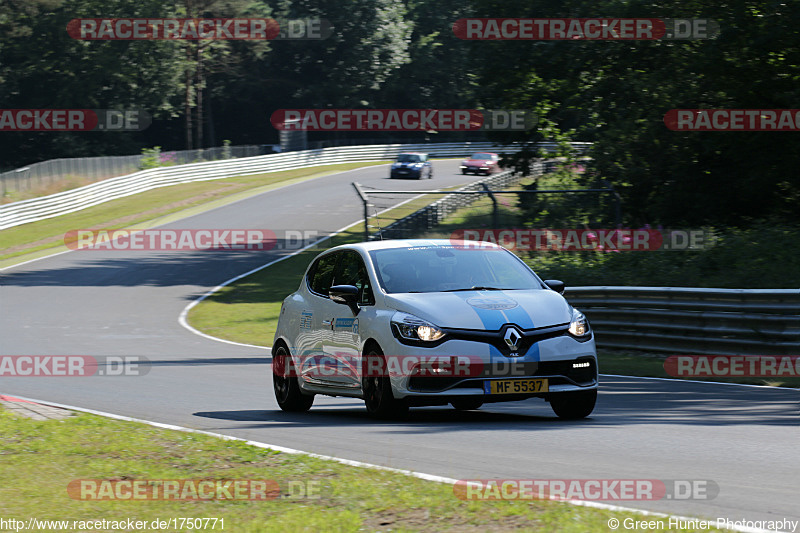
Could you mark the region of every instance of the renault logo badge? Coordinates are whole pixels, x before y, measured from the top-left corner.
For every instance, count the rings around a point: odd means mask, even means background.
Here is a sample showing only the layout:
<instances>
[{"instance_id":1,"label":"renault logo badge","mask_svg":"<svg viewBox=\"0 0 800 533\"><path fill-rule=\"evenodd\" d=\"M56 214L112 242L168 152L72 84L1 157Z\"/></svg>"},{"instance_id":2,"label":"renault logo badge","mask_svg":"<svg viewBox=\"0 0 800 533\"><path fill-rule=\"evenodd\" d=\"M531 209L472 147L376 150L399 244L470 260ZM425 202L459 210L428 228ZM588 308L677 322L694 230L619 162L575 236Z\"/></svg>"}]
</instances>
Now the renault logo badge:
<instances>
[{"instance_id":1,"label":"renault logo badge","mask_svg":"<svg viewBox=\"0 0 800 533\"><path fill-rule=\"evenodd\" d=\"M508 347L513 351L517 351L520 343L523 337L520 331L512 326L507 328L504 336L504 340Z\"/></svg>"}]
</instances>

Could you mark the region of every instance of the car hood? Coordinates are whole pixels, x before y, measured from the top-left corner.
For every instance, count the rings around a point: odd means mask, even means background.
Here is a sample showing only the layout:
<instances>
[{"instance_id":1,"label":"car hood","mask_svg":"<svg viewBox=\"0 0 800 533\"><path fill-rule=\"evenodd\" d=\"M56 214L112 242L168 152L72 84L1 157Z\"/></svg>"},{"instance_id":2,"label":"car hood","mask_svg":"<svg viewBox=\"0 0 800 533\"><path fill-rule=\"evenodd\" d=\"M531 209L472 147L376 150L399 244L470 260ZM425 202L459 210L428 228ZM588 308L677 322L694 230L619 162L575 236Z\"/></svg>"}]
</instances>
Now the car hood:
<instances>
[{"instance_id":1,"label":"car hood","mask_svg":"<svg viewBox=\"0 0 800 533\"><path fill-rule=\"evenodd\" d=\"M441 327L450 328L484 330L499 330L504 324L513 323L524 329L538 328L567 323L571 321L571 307L561 295L551 290L476 291L423 293L402 293L386 295L386 302L389 307L417 316Z\"/></svg>"}]
</instances>

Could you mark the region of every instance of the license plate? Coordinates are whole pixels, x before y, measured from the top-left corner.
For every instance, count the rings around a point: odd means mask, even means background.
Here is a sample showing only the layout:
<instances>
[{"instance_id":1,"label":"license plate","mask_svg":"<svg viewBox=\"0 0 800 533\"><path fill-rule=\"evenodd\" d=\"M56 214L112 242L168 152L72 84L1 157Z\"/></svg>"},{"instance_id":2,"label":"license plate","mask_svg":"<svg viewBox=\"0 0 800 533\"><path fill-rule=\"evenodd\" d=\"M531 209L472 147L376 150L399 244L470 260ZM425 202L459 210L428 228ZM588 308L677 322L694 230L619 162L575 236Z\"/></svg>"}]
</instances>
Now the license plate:
<instances>
[{"instance_id":1,"label":"license plate","mask_svg":"<svg viewBox=\"0 0 800 533\"><path fill-rule=\"evenodd\" d=\"M537 393L548 392L548 379L515 379L513 380L488 380L484 381L484 390L485 394L508 394L531 393Z\"/></svg>"}]
</instances>

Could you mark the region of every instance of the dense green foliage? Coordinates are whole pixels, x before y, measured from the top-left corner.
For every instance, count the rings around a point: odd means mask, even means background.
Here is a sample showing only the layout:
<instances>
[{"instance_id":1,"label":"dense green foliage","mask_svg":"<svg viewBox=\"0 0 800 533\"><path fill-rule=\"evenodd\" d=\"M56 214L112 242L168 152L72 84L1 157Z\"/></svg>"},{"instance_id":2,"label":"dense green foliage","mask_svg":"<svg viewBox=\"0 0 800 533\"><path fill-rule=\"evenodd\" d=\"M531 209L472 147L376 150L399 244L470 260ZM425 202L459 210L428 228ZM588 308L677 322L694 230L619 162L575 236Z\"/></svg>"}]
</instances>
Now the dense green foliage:
<instances>
[{"instance_id":1,"label":"dense green foliage","mask_svg":"<svg viewBox=\"0 0 800 533\"><path fill-rule=\"evenodd\" d=\"M623 196L625 224L746 225L763 218L796 222L800 216L799 133L691 133L670 131L663 123L664 113L676 108L797 108L800 95L800 3L762 0L707 1L553 0L349 0L13 0L0 4L0 108L144 108L156 116L152 127L141 133L2 133L0 168L11 168L50 158L139 153L144 147L161 146L166 150L220 145L223 138L238 144L274 144L278 138L268 119L279 108L355 107L362 108L534 108L540 115L540 129L520 136L494 135L494 140L593 140L592 164L581 185L594 186L607 179ZM333 22L334 35L322 41L82 41L69 38L65 24L75 17L322 17ZM717 39L684 41L464 41L454 37L452 22L464 17L605 17L712 18L723 30ZM535 143L530 152L511 161L523 169L535 153ZM389 137L381 134L360 134L365 138ZM328 137L341 138L349 134L331 132ZM403 135L423 140L423 133Z\"/></svg>"}]
</instances>

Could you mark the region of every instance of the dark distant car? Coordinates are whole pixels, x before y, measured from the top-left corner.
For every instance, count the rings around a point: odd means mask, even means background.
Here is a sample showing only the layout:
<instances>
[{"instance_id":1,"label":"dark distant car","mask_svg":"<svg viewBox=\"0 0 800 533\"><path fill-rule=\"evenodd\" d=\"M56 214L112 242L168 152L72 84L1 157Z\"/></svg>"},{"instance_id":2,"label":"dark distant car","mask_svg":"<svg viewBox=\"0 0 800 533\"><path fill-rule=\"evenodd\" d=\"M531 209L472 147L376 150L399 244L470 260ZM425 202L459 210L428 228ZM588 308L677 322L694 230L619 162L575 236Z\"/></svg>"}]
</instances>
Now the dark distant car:
<instances>
[{"instance_id":1,"label":"dark distant car","mask_svg":"<svg viewBox=\"0 0 800 533\"><path fill-rule=\"evenodd\" d=\"M477 174L481 173L488 175L500 170L499 163L499 155L495 153L488 153L483 152L473 154L471 157L463 161L460 166L462 174L472 173Z\"/></svg>"},{"instance_id":2,"label":"dark distant car","mask_svg":"<svg viewBox=\"0 0 800 533\"><path fill-rule=\"evenodd\" d=\"M405 153L400 153L391 167L390 178L400 178L431 179L433 176L433 169L427 153L407 152Z\"/></svg>"}]
</instances>

